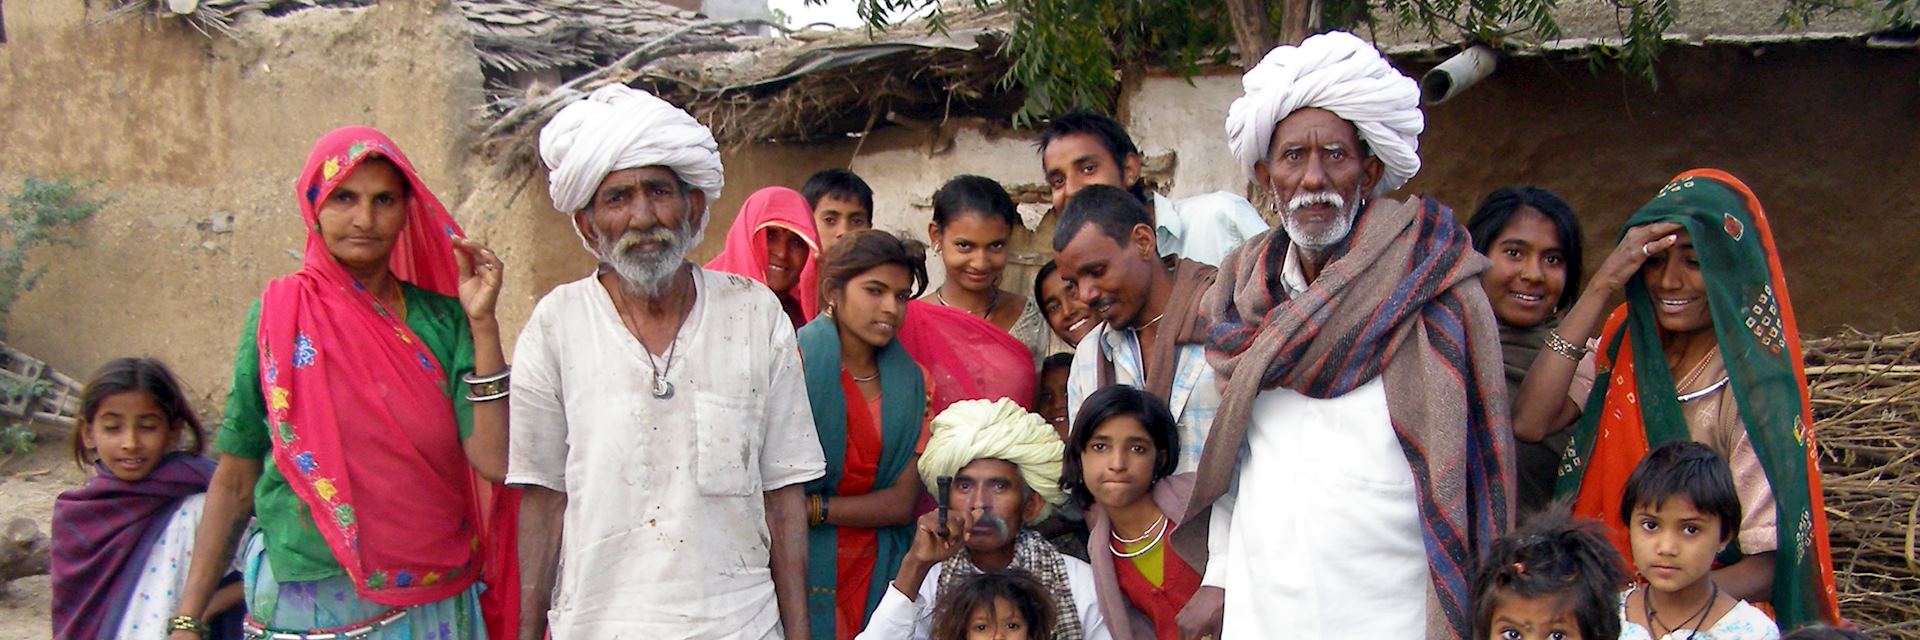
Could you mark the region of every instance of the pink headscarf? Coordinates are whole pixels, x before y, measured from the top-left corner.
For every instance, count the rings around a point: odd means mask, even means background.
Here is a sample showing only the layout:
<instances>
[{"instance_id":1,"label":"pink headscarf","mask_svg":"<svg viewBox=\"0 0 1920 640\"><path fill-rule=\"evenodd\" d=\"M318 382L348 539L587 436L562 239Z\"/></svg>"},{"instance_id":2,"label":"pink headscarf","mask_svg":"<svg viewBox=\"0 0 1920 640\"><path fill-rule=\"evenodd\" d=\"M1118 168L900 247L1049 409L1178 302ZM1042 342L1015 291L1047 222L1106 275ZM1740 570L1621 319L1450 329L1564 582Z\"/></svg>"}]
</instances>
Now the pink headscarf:
<instances>
[{"instance_id":1,"label":"pink headscarf","mask_svg":"<svg viewBox=\"0 0 1920 640\"><path fill-rule=\"evenodd\" d=\"M783 187L768 187L755 192L745 202L730 228L722 252L704 266L708 269L736 274L766 284L768 267L767 240L769 228L780 228L800 236L808 244L809 254L796 283L786 294L794 298L800 306L805 321L810 321L818 314L818 263L823 252L806 200L799 192Z\"/></svg>"}]
</instances>

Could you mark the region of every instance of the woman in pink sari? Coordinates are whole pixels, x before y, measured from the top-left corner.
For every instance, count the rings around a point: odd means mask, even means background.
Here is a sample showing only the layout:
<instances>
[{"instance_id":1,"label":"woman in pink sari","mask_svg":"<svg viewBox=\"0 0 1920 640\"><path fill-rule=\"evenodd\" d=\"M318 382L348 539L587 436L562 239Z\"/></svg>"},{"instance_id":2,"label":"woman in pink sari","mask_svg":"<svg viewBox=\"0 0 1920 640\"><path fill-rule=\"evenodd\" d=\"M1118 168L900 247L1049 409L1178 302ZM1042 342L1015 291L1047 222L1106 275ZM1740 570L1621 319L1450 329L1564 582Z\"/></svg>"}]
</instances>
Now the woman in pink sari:
<instances>
[{"instance_id":1,"label":"woman in pink sari","mask_svg":"<svg viewBox=\"0 0 1920 640\"><path fill-rule=\"evenodd\" d=\"M307 233L302 269L270 283L247 324L236 355L234 382L216 445L224 453L214 474L179 615L171 625L174 640L192 638L209 593L240 547L250 632L271 636L330 633L363 638L486 638L512 622L498 615L518 592L505 551L512 543L489 532L512 531L511 495L488 483L504 475L507 429L507 378L494 311L503 265L489 249L461 237L460 229L391 140L374 129L348 126L320 138L297 182L297 199ZM257 516L256 524L236 542L249 515Z\"/></svg>"},{"instance_id":2,"label":"woman in pink sari","mask_svg":"<svg viewBox=\"0 0 1920 640\"><path fill-rule=\"evenodd\" d=\"M767 187L756 192L747 199L730 227L723 251L705 265L706 269L737 274L762 283L775 293L796 329L804 325L816 316L819 307L817 266L822 250L806 200L799 192L783 187Z\"/></svg>"}]
</instances>

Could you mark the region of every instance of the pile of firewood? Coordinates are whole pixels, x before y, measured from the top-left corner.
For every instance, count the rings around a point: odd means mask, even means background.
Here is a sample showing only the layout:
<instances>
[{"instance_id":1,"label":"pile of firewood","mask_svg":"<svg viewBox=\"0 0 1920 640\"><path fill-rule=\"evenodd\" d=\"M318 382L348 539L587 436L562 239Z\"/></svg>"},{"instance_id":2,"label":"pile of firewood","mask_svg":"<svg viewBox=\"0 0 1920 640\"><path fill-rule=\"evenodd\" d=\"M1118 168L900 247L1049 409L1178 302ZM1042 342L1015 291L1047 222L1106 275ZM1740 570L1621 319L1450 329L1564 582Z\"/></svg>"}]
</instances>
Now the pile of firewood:
<instances>
[{"instance_id":1,"label":"pile of firewood","mask_svg":"<svg viewBox=\"0 0 1920 640\"><path fill-rule=\"evenodd\" d=\"M1920 533L1920 332L1874 336L1851 331L1837 336L1812 340L1803 345L1817 435L1821 443L1824 493L1842 613L1878 638L1920 638L1920 555L1916 551L1916 535Z\"/></svg>"}]
</instances>

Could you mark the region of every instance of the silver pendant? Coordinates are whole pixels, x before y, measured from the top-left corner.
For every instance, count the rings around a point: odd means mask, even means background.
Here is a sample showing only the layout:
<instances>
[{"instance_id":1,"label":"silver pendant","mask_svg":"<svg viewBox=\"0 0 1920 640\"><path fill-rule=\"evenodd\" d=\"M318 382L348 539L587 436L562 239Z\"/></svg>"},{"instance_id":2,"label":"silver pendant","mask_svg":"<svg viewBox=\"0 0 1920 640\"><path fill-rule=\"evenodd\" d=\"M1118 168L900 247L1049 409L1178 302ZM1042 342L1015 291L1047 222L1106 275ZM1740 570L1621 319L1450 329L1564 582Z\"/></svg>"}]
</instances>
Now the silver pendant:
<instances>
[{"instance_id":1,"label":"silver pendant","mask_svg":"<svg viewBox=\"0 0 1920 640\"><path fill-rule=\"evenodd\" d=\"M674 396L675 389L672 383L661 377L656 377L653 381L651 392L652 396L658 399L668 399Z\"/></svg>"}]
</instances>

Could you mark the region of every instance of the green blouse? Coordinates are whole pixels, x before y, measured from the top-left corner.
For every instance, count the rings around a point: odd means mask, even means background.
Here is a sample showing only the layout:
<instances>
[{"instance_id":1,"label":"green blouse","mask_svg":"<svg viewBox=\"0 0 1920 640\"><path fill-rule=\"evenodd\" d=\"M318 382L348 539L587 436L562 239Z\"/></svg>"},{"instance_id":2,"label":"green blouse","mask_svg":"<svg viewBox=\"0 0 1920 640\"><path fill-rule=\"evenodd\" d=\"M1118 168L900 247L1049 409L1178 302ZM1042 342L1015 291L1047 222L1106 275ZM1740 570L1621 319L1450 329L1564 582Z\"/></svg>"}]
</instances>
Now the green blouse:
<instances>
[{"instance_id":1,"label":"green blouse","mask_svg":"<svg viewBox=\"0 0 1920 640\"><path fill-rule=\"evenodd\" d=\"M267 413L261 388L257 336L260 308L257 300L249 312L236 352L232 382L216 447L225 454L267 461L254 491L255 524L265 535L266 553L276 578L283 582L320 580L345 573L314 524L310 510L288 484L283 474L271 460L271 441L266 419ZM407 310L406 323L444 368L462 440L471 434L472 405L466 400L460 377L473 372L474 352L470 326L459 300L401 283Z\"/></svg>"}]
</instances>

